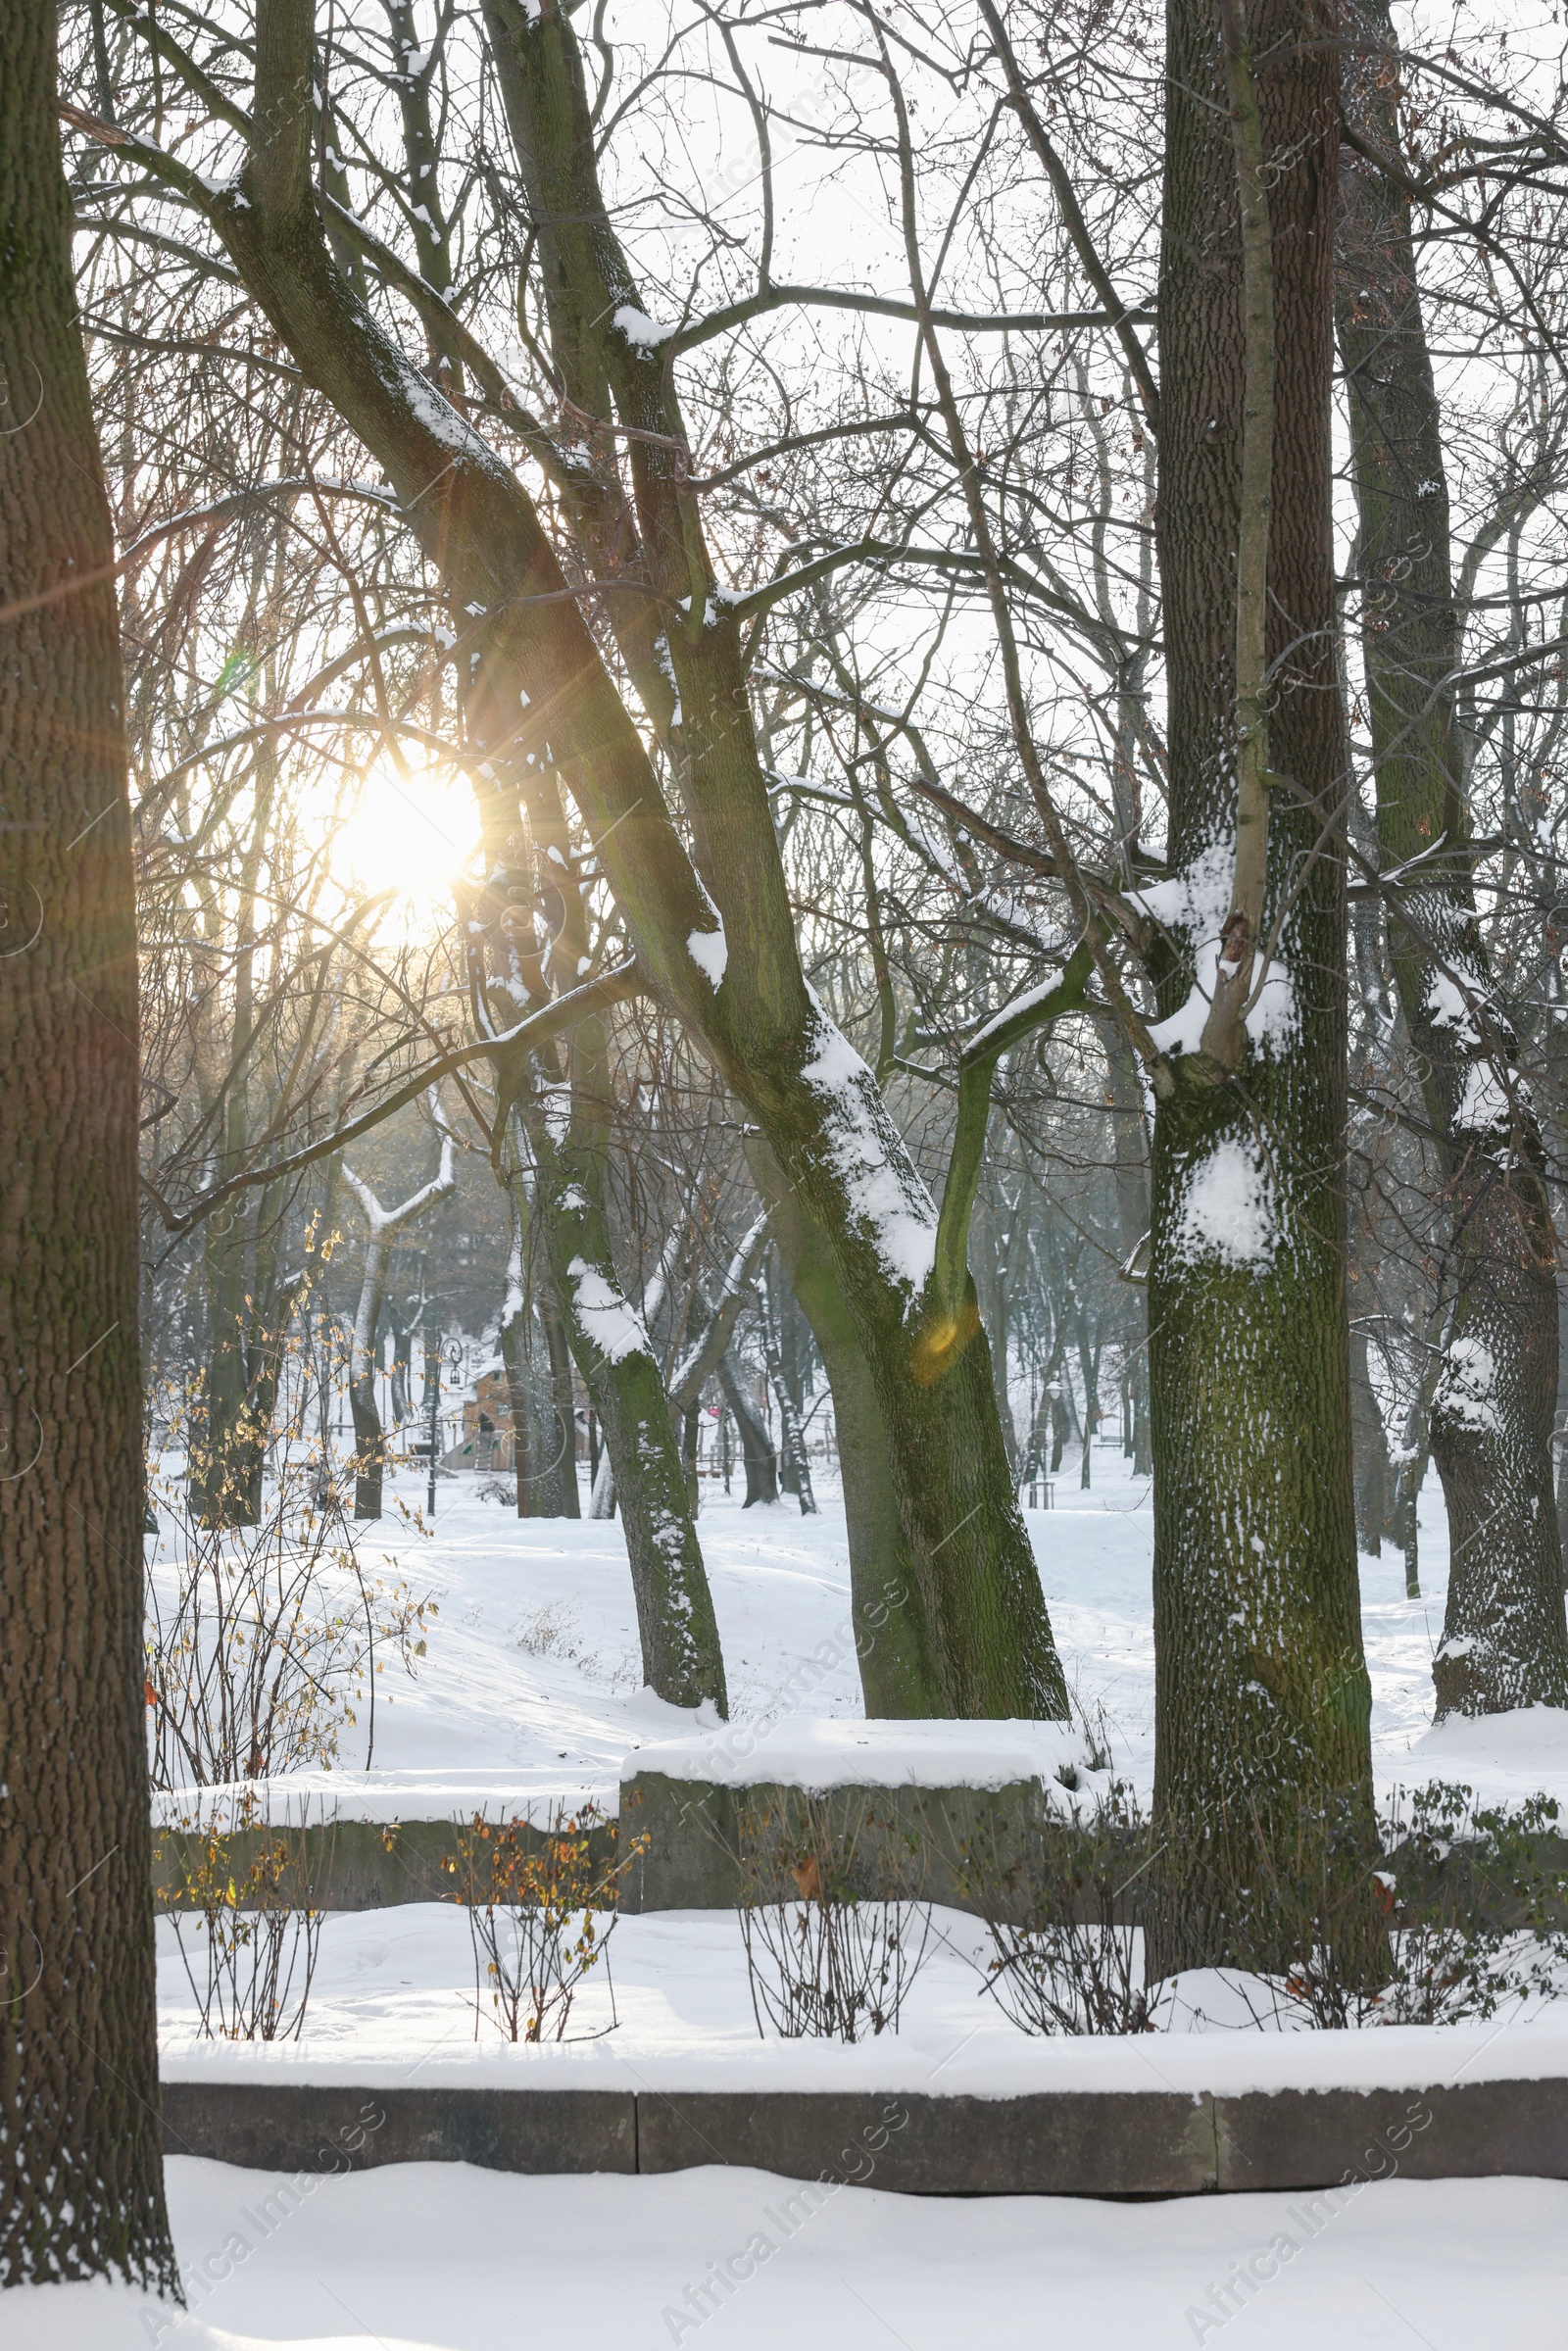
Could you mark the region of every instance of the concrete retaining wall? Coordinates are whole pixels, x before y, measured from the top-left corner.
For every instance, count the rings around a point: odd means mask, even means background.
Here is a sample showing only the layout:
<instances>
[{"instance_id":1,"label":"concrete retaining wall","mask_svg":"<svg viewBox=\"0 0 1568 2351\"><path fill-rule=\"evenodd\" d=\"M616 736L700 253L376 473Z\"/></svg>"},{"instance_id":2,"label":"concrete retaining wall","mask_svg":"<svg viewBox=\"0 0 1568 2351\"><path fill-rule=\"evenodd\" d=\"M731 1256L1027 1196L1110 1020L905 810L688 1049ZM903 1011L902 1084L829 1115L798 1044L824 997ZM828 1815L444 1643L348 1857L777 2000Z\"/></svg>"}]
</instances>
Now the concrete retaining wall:
<instances>
[{"instance_id":1,"label":"concrete retaining wall","mask_svg":"<svg viewBox=\"0 0 1568 2351\"><path fill-rule=\"evenodd\" d=\"M450 2161L519 2173L661 2173L709 2164L756 2166L806 2181L866 2184L917 2194L1067 2194L1121 2197L1271 2190L1352 2192L1373 2180L1519 2175L1568 2179L1568 2079L1476 2082L1410 2090L1291 2090L1237 2096L1162 2092L1046 2092L1004 2100L852 2092L650 2092L427 2086L388 2089L240 2082L165 2082L163 2092L164 2149L270 2171L331 2173L409 2161Z\"/></svg>"}]
</instances>

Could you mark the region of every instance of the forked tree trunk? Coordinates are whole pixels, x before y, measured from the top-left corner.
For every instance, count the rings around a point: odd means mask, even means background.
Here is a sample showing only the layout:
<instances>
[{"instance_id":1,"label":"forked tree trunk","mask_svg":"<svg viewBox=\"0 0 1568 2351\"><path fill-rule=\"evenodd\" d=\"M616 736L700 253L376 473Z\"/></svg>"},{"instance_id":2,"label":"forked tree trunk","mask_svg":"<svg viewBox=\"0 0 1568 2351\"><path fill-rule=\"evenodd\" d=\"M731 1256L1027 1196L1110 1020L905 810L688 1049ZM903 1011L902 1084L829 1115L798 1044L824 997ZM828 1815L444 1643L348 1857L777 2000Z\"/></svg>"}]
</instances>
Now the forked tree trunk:
<instances>
[{"instance_id":1,"label":"forked tree trunk","mask_svg":"<svg viewBox=\"0 0 1568 2351\"><path fill-rule=\"evenodd\" d=\"M341 1174L359 1200L367 1227L360 1295L354 1326L349 1390L355 1440L356 1520L376 1521L382 1512L385 1443L376 1394L381 1308L390 1254L402 1236L430 1207L450 1197L456 1188L453 1137L433 1088L429 1100L442 1146L438 1173L405 1202L386 1210L370 1188L345 1165Z\"/></svg>"},{"instance_id":2,"label":"forked tree trunk","mask_svg":"<svg viewBox=\"0 0 1568 2351\"><path fill-rule=\"evenodd\" d=\"M1440 1137L1454 1301L1443 1368L1432 1402L1431 1441L1448 1510L1450 1561L1445 1635L1433 1664L1438 1717L1568 1703L1568 1632L1551 1457L1558 1372L1556 1252L1541 1130L1478 918L1453 693L1462 638L1453 598L1444 432L1417 285L1408 197L1373 165L1347 149L1339 329L1348 385L1363 592L1362 645L1374 759L1379 844L1385 868L1421 861L1389 905L1391 957L1430 1124ZM1385 0L1362 0L1358 21L1373 52L1353 51L1347 91L1350 120L1374 151L1397 156L1397 50Z\"/></svg>"},{"instance_id":3,"label":"forked tree trunk","mask_svg":"<svg viewBox=\"0 0 1568 2351\"><path fill-rule=\"evenodd\" d=\"M1267 628L1267 851L1260 914L1241 952L1271 948L1283 973L1232 1068L1202 1051L1173 1053L1157 1099L1152 1147L1149 1319L1155 1482L1156 1835L1166 1853L1150 1955L1152 1972L1279 1954L1267 1891L1318 1816L1348 1810L1351 1835L1370 1816L1369 1686L1362 1655L1352 1503L1344 1210L1346 992L1344 836L1348 749L1338 685L1330 509L1334 224L1339 115L1335 12L1306 0L1262 0L1246 11L1260 96L1266 229L1251 252L1272 260L1272 336L1259 352L1252 277L1244 310L1239 139L1221 32L1222 0L1168 0L1157 529L1166 621L1170 734L1169 921L1184 950L1161 992L1166 1016L1187 1003L1196 967L1217 1008L1216 961L1237 852L1242 551L1266 531L1267 592L1253 608ZM1272 509L1243 510L1249 405L1255 435L1272 416ZM1256 398L1266 365L1274 377L1269 406Z\"/></svg>"},{"instance_id":4,"label":"forked tree trunk","mask_svg":"<svg viewBox=\"0 0 1568 2351\"><path fill-rule=\"evenodd\" d=\"M263 0L256 17L256 136L240 182L206 198L186 180L307 378L324 392L384 467L456 612L488 614L474 656L515 736L519 707L548 713L549 751L581 811L651 985L699 1038L827 1234L845 1304L877 1389L902 1530L926 1603L944 1705L953 1713L1066 1716L1065 1687L1004 1448L988 1355L971 1298L935 1302L936 1210L868 1071L808 994L750 709L740 619L717 600L680 448L681 423L663 355L641 338L639 292L599 195L581 59L560 0L487 9L488 27L538 235L553 323L578 338L570 375L596 416L608 392L627 432L643 566L654 589L688 612L668 637L682 715L682 791L696 854L693 865L632 717L610 678L521 482L362 310L332 263L314 197L313 11L309 0ZM609 615L645 706L667 728L675 702L656 653L659 608L654 599L612 597ZM615 530L631 528L617 486L540 449L570 520L598 562L594 515L612 504Z\"/></svg>"},{"instance_id":5,"label":"forked tree trunk","mask_svg":"<svg viewBox=\"0 0 1568 2351\"><path fill-rule=\"evenodd\" d=\"M8 0L0 11L0 774L5 954L0 975L0 1954L6 1994L0 2032L0 2285L117 2276L178 2296L162 2179L142 1646L142 1447L137 1308L137 1020L136 937L113 546L71 275L71 213L56 129L55 10Z\"/></svg>"}]
</instances>

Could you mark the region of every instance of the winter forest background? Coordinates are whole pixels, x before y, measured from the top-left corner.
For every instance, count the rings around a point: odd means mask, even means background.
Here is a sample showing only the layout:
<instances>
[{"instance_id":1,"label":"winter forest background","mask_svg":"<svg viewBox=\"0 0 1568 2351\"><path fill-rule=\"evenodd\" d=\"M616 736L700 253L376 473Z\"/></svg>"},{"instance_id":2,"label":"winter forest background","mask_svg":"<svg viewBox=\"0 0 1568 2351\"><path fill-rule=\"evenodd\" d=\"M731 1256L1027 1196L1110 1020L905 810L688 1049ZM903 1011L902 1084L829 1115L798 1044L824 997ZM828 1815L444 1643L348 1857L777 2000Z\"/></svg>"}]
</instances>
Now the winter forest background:
<instances>
[{"instance_id":1,"label":"winter forest background","mask_svg":"<svg viewBox=\"0 0 1568 2351\"><path fill-rule=\"evenodd\" d=\"M826 1629L767 1575L839 1576L847 1634L797 1712L1066 1725L1124 1765L1149 1836L1147 1980L1320 1963L1360 1994L1386 1981L1391 1926L1377 1895L1379 1737L1505 1717L1522 1793L1568 1761L1563 1211L1568 1176L1568 106L1558 11L1323 0L588 0L73 1L48 33L12 6L0 154L11 239L0 308L4 816L7 1338L6 1965L123 2057L123 2085L86 2134L33 2089L60 2038L26 2008L5 2050L28 2180L14 2275L172 2274L156 2165L131 2110L153 2075L144 1731L155 1789L186 1793L316 1767L469 1761L487 1715L590 1779L638 1721L741 1721ZM507 1674L449 1706L438 1678L466 1607L511 1609ZM480 1528L487 1559L536 1579L509 1602L462 1584Z\"/></svg>"}]
</instances>

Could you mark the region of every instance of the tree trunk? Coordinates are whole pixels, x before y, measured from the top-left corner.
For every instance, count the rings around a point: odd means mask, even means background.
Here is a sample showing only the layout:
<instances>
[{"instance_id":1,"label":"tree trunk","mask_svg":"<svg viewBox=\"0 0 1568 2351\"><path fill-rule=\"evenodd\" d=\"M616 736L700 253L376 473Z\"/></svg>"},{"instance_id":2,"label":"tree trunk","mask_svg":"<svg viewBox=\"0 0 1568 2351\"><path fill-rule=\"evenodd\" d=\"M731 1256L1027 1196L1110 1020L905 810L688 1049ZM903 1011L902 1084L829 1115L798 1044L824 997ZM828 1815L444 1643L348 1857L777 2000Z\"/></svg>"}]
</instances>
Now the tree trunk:
<instances>
[{"instance_id":1,"label":"tree trunk","mask_svg":"<svg viewBox=\"0 0 1568 2351\"><path fill-rule=\"evenodd\" d=\"M779 1451L781 1488L796 1497L803 1515L817 1514L805 1437L796 1397L786 1375L780 1342L778 1308L785 1285L775 1276L768 1284L770 1294L764 1302L760 1319L766 1373L779 1409L781 1440Z\"/></svg>"},{"instance_id":2,"label":"tree trunk","mask_svg":"<svg viewBox=\"0 0 1568 2351\"><path fill-rule=\"evenodd\" d=\"M516 1514L522 1518L551 1515L556 1477L543 1437L535 1395L531 1357L531 1312L524 1276L525 1243L528 1213L520 1170L514 1172L507 1184L511 1224L507 1288L497 1327L498 1344L507 1377L512 1425Z\"/></svg>"},{"instance_id":3,"label":"tree trunk","mask_svg":"<svg viewBox=\"0 0 1568 2351\"><path fill-rule=\"evenodd\" d=\"M597 1411L619 1503L636 1601L645 1680L662 1698L684 1707L710 1700L722 1715L728 1708L717 1626L663 1382L641 1316L625 1297L613 1262L606 1201L606 1156L612 1132L604 1021L591 1013L575 1023L567 1043L570 1109L567 1135L557 1140L537 1103L523 1111L537 1173L536 1204L571 1351ZM575 946L569 921L564 934L569 951Z\"/></svg>"},{"instance_id":4,"label":"tree trunk","mask_svg":"<svg viewBox=\"0 0 1568 2351\"><path fill-rule=\"evenodd\" d=\"M688 612L667 634L682 714L680 774L695 866L629 711L612 685L522 483L359 306L332 264L314 201L311 0L264 0L256 15L256 138L239 182L211 196L209 217L293 357L376 455L466 627L474 611L491 614L476 658L515 734L518 704L550 712L550 750L582 814L651 986L701 1041L827 1234L846 1305L877 1385L902 1528L926 1601L945 1704L955 1713L1065 1717L1066 1690L1003 1445L988 1355L971 1299L935 1299L936 1209L869 1072L808 992L751 712L741 628L713 591L664 355L638 340L639 291L599 195L581 57L559 0L523 9L496 0L485 16L542 255L553 325L572 346L564 367L598 416L607 391L627 433L643 568L657 592ZM657 602L612 596L609 619L655 724L667 728L676 702L657 657ZM551 478L585 548L594 546L595 469L554 459ZM618 530L633 527L616 483L609 484Z\"/></svg>"},{"instance_id":5,"label":"tree trunk","mask_svg":"<svg viewBox=\"0 0 1568 2351\"><path fill-rule=\"evenodd\" d=\"M551 1408L546 1417L549 1454L554 1458L553 1515L576 1519L582 1514L576 1472L576 1427L571 1356L564 1315L547 1266L540 1287L538 1303L549 1362Z\"/></svg>"},{"instance_id":6,"label":"tree trunk","mask_svg":"<svg viewBox=\"0 0 1568 2351\"><path fill-rule=\"evenodd\" d=\"M851 1568L852 1608L866 1714L870 1718L937 1717L945 1711L924 1600L900 1514L883 1414L873 1375L845 1301L827 1238L782 1176L767 1145L755 1133L745 1138L747 1161L798 1302L811 1329L832 1393ZM748 1502L753 1498L751 1458L747 1453ZM735 1413L745 1449L746 1426Z\"/></svg>"},{"instance_id":7,"label":"tree trunk","mask_svg":"<svg viewBox=\"0 0 1568 2351\"><path fill-rule=\"evenodd\" d=\"M1393 1471L1383 1422L1370 1378L1368 1338L1364 1326L1352 1322L1350 1332L1350 1391L1355 1472L1355 1507L1358 1546L1367 1556L1380 1557L1384 1538L1394 1533L1391 1522Z\"/></svg>"},{"instance_id":8,"label":"tree trunk","mask_svg":"<svg viewBox=\"0 0 1568 2351\"><path fill-rule=\"evenodd\" d=\"M1348 1807L1359 1836L1370 1822L1369 1686L1362 1655L1353 1520L1344 1226L1346 996L1344 836L1348 749L1338 687L1331 526L1332 276L1339 73L1334 16L1304 0L1262 0L1247 12L1257 70L1265 221L1243 252L1238 227L1248 113L1237 91L1250 80L1231 0L1168 0L1157 530L1166 618L1170 745L1168 929L1182 948L1160 987L1162 1015L1193 1005L1205 1047L1172 1053L1159 1074L1152 1145L1149 1326L1155 1482L1156 1833L1167 1853L1151 1942L1151 1972L1282 1955L1266 1897L1314 1823ZM1244 703L1244 628L1250 611L1272 665L1261 786L1268 823L1237 797L1244 737L1260 713ZM1270 1016L1215 1034L1225 998L1225 955L1273 952ZM1243 846L1262 862L1257 916L1234 946L1239 814L1254 828ZM1250 506L1260 444L1275 453L1272 492ZM1267 314L1254 297L1262 264L1273 271Z\"/></svg>"},{"instance_id":9,"label":"tree trunk","mask_svg":"<svg viewBox=\"0 0 1568 2351\"><path fill-rule=\"evenodd\" d=\"M55 10L7 0L0 100L0 765L4 794L5 959L0 972L0 1954L8 1993L0 2048L0 2286L112 2276L179 2297L162 2180L142 1643L143 1462L137 1310L137 1004L136 934L112 533L88 394L70 259L71 215L56 126Z\"/></svg>"},{"instance_id":10,"label":"tree trunk","mask_svg":"<svg viewBox=\"0 0 1568 2351\"><path fill-rule=\"evenodd\" d=\"M401 1431L409 1421L412 1411L410 1380L412 1327L404 1305L395 1297L387 1301L387 1325L394 1345L390 1372L390 1411L394 1428Z\"/></svg>"},{"instance_id":11,"label":"tree trunk","mask_svg":"<svg viewBox=\"0 0 1568 2351\"><path fill-rule=\"evenodd\" d=\"M376 1393L381 1308L390 1254L399 1237L431 1206L455 1192L454 1138L442 1112L436 1088L430 1089L429 1105L442 1146L438 1172L430 1181L393 1209L385 1210L368 1185L345 1165L341 1176L358 1199L368 1226L350 1363L349 1396L355 1438L356 1495L355 1518L375 1521L382 1513L385 1445Z\"/></svg>"},{"instance_id":12,"label":"tree trunk","mask_svg":"<svg viewBox=\"0 0 1568 2351\"><path fill-rule=\"evenodd\" d=\"M1558 1371L1556 1255L1541 1133L1477 915L1452 689L1461 642L1453 597L1443 423L1422 318L1407 196L1347 148L1339 330L1348 393L1363 595L1362 647L1374 758L1379 844L1386 869L1421 857L1419 881L1393 894L1388 907L1392 963L1431 1125L1441 1137L1454 1300L1445 1363L1433 1402L1431 1441L1447 1506L1451 1557L1444 1640L1433 1662L1438 1717L1568 1703L1568 1632L1551 1460ZM1374 149L1396 155L1396 47L1385 0L1363 0L1362 19L1375 50L1348 77L1348 117Z\"/></svg>"},{"instance_id":13,"label":"tree trunk","mask_svg":"<svg viewBox=\"0 0 1568 2351\"><path fill-rule=\"evenodd\" d=\"M746 1482L745 1509L760 1502L772 1503L778 1499L777 1458L768 1437L752 1410L726 1358L719 1366L718 1377L726 1401L740 1434Z\"/></svg>"},{"instance_id":14,"label":"tree trunk","mask_svg":"<svg viewBox=\"0 0 1568 2351\"><path fill-rule=\"evenodd\" d=\"M356 1477L355 1520L377 1520L382 1514L384 1458L385 1446L376 1395L380 1304L389 1251L387 1244L378 1238L367 1241L354 1332L349 1396L354 1434Z\"/></svg>"}]
</instances>

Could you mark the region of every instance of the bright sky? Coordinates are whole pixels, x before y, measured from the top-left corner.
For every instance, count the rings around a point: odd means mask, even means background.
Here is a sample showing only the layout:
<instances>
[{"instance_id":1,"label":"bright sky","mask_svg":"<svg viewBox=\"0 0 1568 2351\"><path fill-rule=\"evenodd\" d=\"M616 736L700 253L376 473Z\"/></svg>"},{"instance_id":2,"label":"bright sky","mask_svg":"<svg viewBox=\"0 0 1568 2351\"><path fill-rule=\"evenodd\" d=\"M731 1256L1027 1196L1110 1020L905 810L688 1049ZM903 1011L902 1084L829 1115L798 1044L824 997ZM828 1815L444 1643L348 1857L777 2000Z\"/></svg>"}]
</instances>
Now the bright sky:
<instances>
[{"instance_id":1,"label":"bright sky","mask_svg":"<svg viewBox=\"0 0 1568 2351\"><path fill-rule=\"evenodd\" d=\"M333 867L343 883L370 895L392 890L408 902L445 901L452 880L467 863L479 842L473 792L465 780L438 766L400 774L388 759L376 762L365 775L357 804L335 838Z\"/></svg>"}]
</instances>

